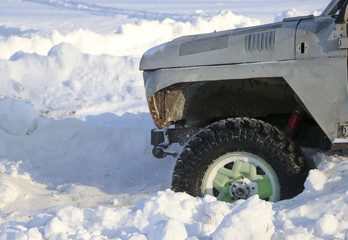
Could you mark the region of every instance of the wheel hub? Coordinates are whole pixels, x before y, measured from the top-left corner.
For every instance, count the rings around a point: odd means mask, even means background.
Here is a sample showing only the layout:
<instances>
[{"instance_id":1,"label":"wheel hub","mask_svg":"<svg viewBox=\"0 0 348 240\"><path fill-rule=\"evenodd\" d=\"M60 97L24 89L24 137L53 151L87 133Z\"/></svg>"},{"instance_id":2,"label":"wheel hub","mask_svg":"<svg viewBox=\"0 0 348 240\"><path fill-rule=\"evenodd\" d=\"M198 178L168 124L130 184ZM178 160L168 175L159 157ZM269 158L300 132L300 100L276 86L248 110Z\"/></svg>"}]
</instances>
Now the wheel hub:
<instances>
[{"instance_id":1,"label":"wheel hub","mask_svg":"<svg viewBox=\"0 0 348 240\"><path fill-rule=\"evenodd\" d=\"M255 185L248 179L244 177L241 178L231 183L230 190L230 195L232 199L237 199L235 200L241 199L245 199L252 195L255 189Z\"/></svg>"}]
</instances>

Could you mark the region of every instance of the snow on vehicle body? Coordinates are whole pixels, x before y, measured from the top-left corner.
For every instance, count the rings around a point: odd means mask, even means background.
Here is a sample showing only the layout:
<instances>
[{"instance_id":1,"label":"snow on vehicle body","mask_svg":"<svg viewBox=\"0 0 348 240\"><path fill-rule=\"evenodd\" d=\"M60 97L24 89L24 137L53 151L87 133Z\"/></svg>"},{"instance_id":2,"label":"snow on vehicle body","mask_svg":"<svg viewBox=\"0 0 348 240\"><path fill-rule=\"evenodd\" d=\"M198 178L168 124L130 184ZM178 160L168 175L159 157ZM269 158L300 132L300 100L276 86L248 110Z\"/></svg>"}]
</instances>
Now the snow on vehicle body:
<instances>
[{"instance_id":1,"label":"snow on vehicle body","mask_svg":"<svg viewBox=\"0 0 348 240\"><path fill-rule=\"evenodd\" d=\"M157 127L165 130L152 130L153 153L157 157L163 157L169 154L176 155L165 149L173 142L188 142L179 157L173 175L173 190L185 191L193 195L212 194L225 201L232 201L241 198L246 198L257 193L265 199L273 201L294 196L300 192L309 167L297 145L303 146L320 147L330 144L333 149L344 149L348 147L346 132L348 120L347 50L348 46L347 29L347 1L333 0L319 17L312 15L285 19L281 22L254 27L182 37L149 50L144 54L139 68L144 71L145 88L150 112Z\"/></svg>"}]
</instances>

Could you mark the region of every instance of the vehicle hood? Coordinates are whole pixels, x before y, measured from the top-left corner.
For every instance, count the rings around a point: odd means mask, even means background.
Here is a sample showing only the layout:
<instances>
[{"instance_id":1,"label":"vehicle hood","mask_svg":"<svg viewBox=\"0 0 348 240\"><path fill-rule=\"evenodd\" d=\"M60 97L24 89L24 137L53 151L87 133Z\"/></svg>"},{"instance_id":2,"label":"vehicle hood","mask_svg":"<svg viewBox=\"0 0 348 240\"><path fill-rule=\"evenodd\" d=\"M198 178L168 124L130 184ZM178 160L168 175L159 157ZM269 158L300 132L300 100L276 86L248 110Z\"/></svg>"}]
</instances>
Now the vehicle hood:
<instances>
[{"instance_id":1,"label":"vehicle hood","mask_svg":"<svg viewBox=\"0 0 348 240\"><path fill-rule=\"evenodd\" d=\"M293 22L284 22L246 28L237 29L219 32L181 37L150 49L144 54L139 65L141 70L153 70L167 68L189 67L215 65L244 63L262 61L266 61L288 59L292 59L295 57L294 52L294 41L297 21Z\"/></svg>"}]
</instances>

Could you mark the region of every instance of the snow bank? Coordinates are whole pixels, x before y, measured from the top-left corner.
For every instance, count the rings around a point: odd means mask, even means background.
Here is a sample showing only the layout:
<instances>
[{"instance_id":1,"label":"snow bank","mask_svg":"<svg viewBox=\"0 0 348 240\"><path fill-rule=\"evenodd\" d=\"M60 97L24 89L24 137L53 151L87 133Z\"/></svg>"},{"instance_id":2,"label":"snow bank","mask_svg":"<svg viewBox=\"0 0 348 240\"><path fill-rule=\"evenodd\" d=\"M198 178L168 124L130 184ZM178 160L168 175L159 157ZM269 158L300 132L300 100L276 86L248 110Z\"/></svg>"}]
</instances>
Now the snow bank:
<instances>
[{"instance_id":1,"label":"snow bank","mask_svg":"<svg viewBox=\"0 0 348 240\"><path fill-rule=\"evenodd\" d=\"M68 43L74 46L84 53L95 55L99 55L106 54L114 56L135 56L139 57L148 49L154 46L180 36L190 34L194 34L217 31L260 24L259 20L253 19L239 15L235 15L230 11L223 11L217 15L210 17L198 17L190 21L183 22L173 20L169 18L162 21L141 19L138 23L128 23L116 28L114 33L104 34L97 33L87 29L80 29L74 30L66 34L62 34L55 29L47 38L47 33L43 34L39 32L35 32L29 33L24 36L12 35L8 37L0 37L0 59L8 59L17 52L34 53L41 55L46 55L52 47L63 42ZM6 29L1 30L6 32Z\"/></svg>"},{"instance_id":2,"label":"snow bank","mask_svg":"<svg viewBox=\"0 0 348 240\"><path fill-rule=\"evenodd\" d=\"M333 169L317 170L328 176L328 184L320 191L308 189L298 196L292 199L275 203L271 203L261 200L256 196L230 204L218 201L213 197L195 198L184 193L175 193L170 190L160 191L147 198L141 198L133 207L110 207L100 206L96 208L80 208L69 206L64 206L58 209L27 216L26 220L7 222L3 222L0 226L0 239L5 239L9 237L21 238L52 239L130 239L134 240L155 239L175 240L180 239L270 239L274 240L287 239L345 239L348 235L348 204L346 200L348 193L348 158L333 156L317 155L316 158L325 158L324 162L333 164ZM337 178L337 169L341 169L340 178ZM230 236L239 236L235 238Z\"/></svg>"},{"instance_id":3,"label":"snow bank","mask_svg":"<svg viewBox=\"0 0 348 240\"><path fill-rule=\"evenodd\" d=\"M272 215L271 204L261 200L256 196L246 201L240 201L233 205L217 201L214 197L194 198L184 193L177 193L167 190L155 194L150 198L140 200L133 208L113 208L99 207L95 209L82 209L71 207L65 207L50 213L36 215L26 223L1 224L2 233L0 233L0 239L13 235L24 238L35 234L38 239L98 239L102 238L109 239L148 239L179 240L203 238L212 237L212 239L226 239L230 236L239 236L238 239L269 239L274 231L271 219ZM261 217L264 221L258 221ZM235 224L230 225L231 221Z\"/></svg>"},{"instance_id":4,"label":"snow bank","mask_svg":"<svg viewBox=\"0 0 348 240\"><path fill-rule=\"evenodd\" d=\"M35 53L31 54L22 52L18 52L12 56L10 60L0 60L0 71L2 74L0 96L4 96L24 99L32 103L41 115L52 118L62 118L71 116L83 118L84 116L92 114L100 114L108 111L121 115L127 112L131 112L135 113L148 111L145 98L142 76L138 68L139 58L128 57L97 56L84 54L77 48L67 43L62 43L51 48L47 56L42 56Z\"/></svg>"}]
</instances>

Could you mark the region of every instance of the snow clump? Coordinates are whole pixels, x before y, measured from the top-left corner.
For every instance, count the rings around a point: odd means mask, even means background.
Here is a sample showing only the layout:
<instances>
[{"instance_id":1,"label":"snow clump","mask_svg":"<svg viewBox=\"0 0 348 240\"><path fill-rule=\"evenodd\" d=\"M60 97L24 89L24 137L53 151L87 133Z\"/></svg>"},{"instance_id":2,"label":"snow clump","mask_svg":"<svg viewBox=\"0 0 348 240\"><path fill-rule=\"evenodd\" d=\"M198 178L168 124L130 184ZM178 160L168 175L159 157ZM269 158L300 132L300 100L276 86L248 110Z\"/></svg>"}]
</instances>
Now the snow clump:
<instances>
[{"instance_id":1,"label":"snow clump","mask_svg":"<svg viewBox=\"0 0 348 240\"><path fill-rule=\"evenodd\" d=\"M272 219L274 212L271 203L260 200L257 195L255 195L236 208L229 214L226 216L218 228L213 234L212 236L214 240L222 240L226 239L226 236L238 236L237 239L270 239L274 232L274 227ZM248 227L248 231L244 230Z\"/></svg>"},{"instance_id":2,"label":"snow clump","mask_svg":"<svg viewBox=\"0 0 348 240\"><path fill-rule=\"evenodd\" d=\"M325 184L327 180L327 178L324 173L318 170L311 170L307 179L304 185L306 190L315 191L319 191L323 189Z\"/></svg>"},{"instance_id":3,"label":"snow clump","mask_svg":"<svg viewBox=\"0 0 348 240\"><path fill-rule=\"evenodd\" d=\"M338 222L336 218L332 215L333 214L325 213L316 221L315 228L317 233L322 237L328 237L336 232L338 228Z\"/></svg>"},{"instance_id":4,"label":"snow clump","mask_svg":"<svg viewBox=\"0 0 348 240\"><path fill-rule=\"evenodd\" d=\"M10 134L15 135L28 135L32 133L37 127L38 114L37 113L30 103L26 102L22 100L17 100L10 98L0 99L0 129Z\"/></svg>"}]
</instances>

